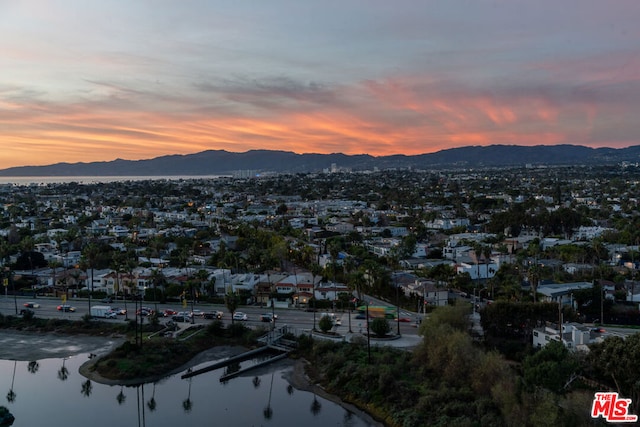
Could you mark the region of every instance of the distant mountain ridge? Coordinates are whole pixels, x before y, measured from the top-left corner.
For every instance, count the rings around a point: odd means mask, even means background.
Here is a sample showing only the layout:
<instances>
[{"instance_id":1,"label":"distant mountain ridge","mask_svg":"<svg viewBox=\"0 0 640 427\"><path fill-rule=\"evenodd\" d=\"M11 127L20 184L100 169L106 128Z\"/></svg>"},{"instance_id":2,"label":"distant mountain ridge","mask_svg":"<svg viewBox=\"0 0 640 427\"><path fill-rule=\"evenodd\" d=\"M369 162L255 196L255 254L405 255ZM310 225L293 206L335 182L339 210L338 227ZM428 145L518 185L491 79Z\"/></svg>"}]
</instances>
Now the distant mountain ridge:
<instances>
[{"instance_id":1,"label":"distant mountain ridge","mask_svg":"<svg viewBox=\"0 0 640 427\"><path fill-rule=\"evenodd\" d=\"M43 166L30 166L14 167L0 170L0 176L165 176L180 175L191 176L232 174L238 171L249 170L259 172L287 172L291 173L318 172L330 168L334 164L340 168L347 168L355 171L362 170L397 168L434 169L471 168L536 165L590 165L640 161L640 145L621 149L607 148L592 148L576 145L532 146L504 145L472 146L442 150L434 153L415 155L394 155L384 156L332 154L297 153L271 150L253 150L237 153L220 150L211 150L185 155L169 155L143 160L119 160L85 163L60 163Z\"/></svg>"}]
</instances>

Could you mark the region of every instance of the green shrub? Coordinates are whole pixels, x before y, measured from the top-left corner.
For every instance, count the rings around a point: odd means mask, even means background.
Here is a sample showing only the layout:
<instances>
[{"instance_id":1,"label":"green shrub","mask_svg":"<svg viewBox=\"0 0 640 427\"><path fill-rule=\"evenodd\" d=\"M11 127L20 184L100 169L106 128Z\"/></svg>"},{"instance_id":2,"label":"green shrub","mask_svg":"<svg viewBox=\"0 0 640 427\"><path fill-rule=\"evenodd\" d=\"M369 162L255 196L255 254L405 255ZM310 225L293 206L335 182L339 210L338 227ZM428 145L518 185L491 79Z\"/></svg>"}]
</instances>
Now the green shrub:
<instances>
[{"instance_id":1,"label":"green shrub","mask_svg":"<svg viewBox=\"0 0 640 427\"><path fill-rule=\"evenodd\" d=\"M391 327L387 319L383 318L376 318L371 322L370 327L371 331L377 336L385 336L391 331Z\"/></svg>"},{"instance_id":2,"label":"green shrub","mask_svg":"<svg viewBox=\"0 0 640 427\"><path fill-rule=\"evenodd\" d=\"M25 310L22 317L25 322L29 323L35 319L35 313L31 310Z\"/></svg>"},{"instance_id":3,"label":"green shrub","mask_svg":"<svg viewBox=\"0 0 640 427\"><path fill-rule=\"evenodd\" d=\"M333 326L333 322L329 316L323 316L320 320L318 325L321 331L324 333L328 332Z\"/></svg>"},{"instance_id":4,"label":"green shrub","mask_svg":"<svg viewBox=\"0 0 640 427\"><path fill-rule=\"evenodd\" d=\"M220 337L224 336L224 325L222 321L220 320L214 320L207 328L207 334L216 337Z\"/></svg>"}]
</instances>

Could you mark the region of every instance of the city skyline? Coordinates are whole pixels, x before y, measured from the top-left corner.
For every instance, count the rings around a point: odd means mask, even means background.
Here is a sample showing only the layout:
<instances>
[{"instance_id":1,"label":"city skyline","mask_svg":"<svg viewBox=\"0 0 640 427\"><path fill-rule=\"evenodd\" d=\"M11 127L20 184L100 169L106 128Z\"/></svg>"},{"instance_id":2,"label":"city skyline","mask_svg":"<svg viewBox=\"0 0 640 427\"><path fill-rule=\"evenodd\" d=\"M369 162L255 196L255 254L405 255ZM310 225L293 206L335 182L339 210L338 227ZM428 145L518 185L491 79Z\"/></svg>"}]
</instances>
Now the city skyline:
<instances>
[{"instance_id":1,"label":"city skyline","mask_svg":"<svg viewBox=\"0 0 640 427\"><path fill-rule=\"evenodd\" d=\"M399 3L380 1L303 2L279 0L263 2L100 2L22 0L0 3L0 134L3 142L0 169L19 166L102 161L148 159L170 154L187 154L210 150L241 152L257 149L294 151L298 153L393 154L419 154L472 145L547 145L564 144L618 148L640 144L634 113L640 105L640 30L635 23L640 15L640 4L631 1L611 2L568 0L560 5L550 1L407 1Z\"/></svg>"}]
</instances>

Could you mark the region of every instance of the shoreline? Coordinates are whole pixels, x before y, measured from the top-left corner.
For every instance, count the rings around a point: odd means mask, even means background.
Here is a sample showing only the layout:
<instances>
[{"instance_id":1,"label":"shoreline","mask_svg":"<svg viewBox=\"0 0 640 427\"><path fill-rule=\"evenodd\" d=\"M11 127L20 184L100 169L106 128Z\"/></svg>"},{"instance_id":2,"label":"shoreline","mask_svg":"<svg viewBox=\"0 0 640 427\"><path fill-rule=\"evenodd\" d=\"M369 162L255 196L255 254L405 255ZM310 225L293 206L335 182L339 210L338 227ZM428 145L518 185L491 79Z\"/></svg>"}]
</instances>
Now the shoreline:
<instances>
[{"instance_id":1,"label":"shoreline","mask_svg":"<svg viewBox=\"0 0 640 427\"><path fill-rule=\"evenodd\" d=\"M53 333L43 333L9 330L0 330L0 359L26 361L67 357L85 353L96 355L82 364L79 369L79 373L86 378L101 384L129 386L159 381L166 377L178 374L190 368L207 362L232 356L246 351L246 347L236 346L223 346L213 347L201 352L181 366L167 373L147 378L138 378L125 381L104 378L90 368L103 356L108 353L123 342L124 338L115 336L65 335ZM385 427L384 423L374 419L370 414L351 403L345 402L338 396L328 393L321 387L310 380L306 374L305 367L308 362L303 359L296 360L288 358L278 362L285 367L283 378L296 389L313 393L322 398L337 404L356 415L370 425L376 427Z\"/></svg>"},{"instance_id":2,"label":"shoreline","mask_svg":"<svg viewBox=\"0 0 640 427\"><path fill-rule=\"evenodd\" d=\"M385 424L373 418L370 414L353 404L344 401L338 396L327 392L320 386L311 382L305 371L305 367L308 362L303 359L296 360L288 359L293 365L289 370L285 372L284 378L295 388L299 390L313 393L318 396L339 405L345 409L353 413L366 422L371 426L378 427L385 427Z\"/></svg>"}]
</instances>

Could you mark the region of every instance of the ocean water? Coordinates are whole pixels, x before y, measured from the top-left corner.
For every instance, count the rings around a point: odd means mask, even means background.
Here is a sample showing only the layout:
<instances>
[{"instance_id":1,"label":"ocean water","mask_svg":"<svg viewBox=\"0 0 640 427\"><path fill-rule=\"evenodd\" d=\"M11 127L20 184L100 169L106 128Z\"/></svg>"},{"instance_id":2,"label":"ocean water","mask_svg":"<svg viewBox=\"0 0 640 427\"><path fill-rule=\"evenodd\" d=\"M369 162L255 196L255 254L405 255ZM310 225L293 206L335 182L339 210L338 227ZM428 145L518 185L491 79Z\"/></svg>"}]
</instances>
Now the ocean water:
<instances>
[{"instance_id":1,"label":"ocean water","mask_svg":"<svg viewBox=\"0 0 640 427\"><path fill-rule=\"evenodd\" d=\"M115 182L134 181L157 180L175 181L188 180L208 180L221 178L224 175L191 175L169 176L152 176L147 176L12 176L0 176L0 185L41 185L76 182L82 184L104 183Z\"/></svg>"}]
</instances>

